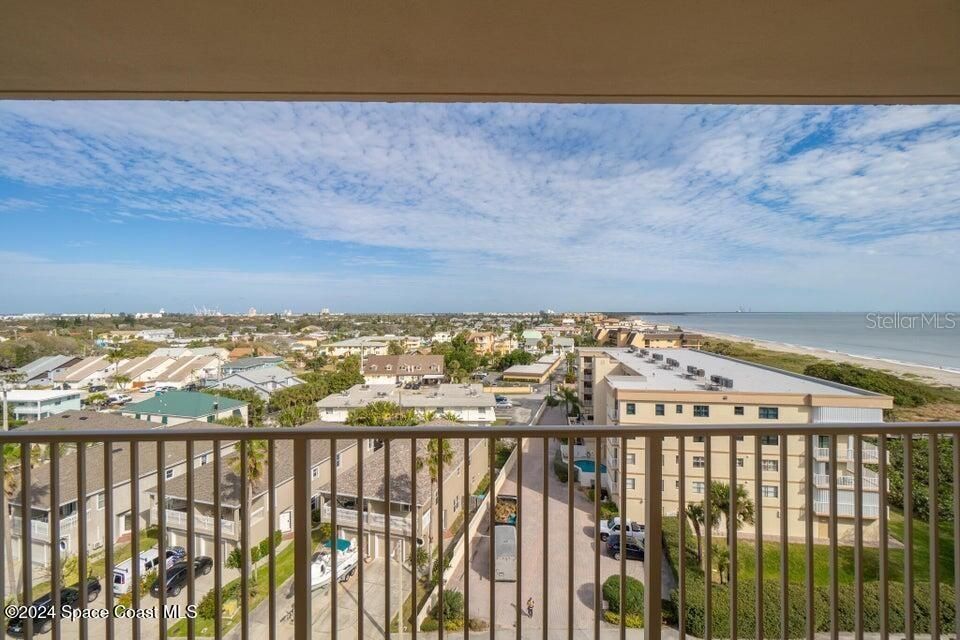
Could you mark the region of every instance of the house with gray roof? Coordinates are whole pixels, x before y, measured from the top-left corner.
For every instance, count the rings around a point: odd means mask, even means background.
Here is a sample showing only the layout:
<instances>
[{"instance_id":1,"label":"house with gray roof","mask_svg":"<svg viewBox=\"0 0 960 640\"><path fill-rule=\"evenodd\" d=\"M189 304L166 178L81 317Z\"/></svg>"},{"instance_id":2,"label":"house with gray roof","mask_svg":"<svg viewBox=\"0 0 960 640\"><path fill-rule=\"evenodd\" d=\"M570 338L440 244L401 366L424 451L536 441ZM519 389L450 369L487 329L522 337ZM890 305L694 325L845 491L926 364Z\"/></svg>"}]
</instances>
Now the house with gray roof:
<instances>
[{"instance_id":1,"label":"house with gray roof","mask_svg":"<svg viewBox=\"0 0 960 640\"><path fill-rule=\"evenodd\" d=\"M53 376L66 370L81 360L79 356L57 354L39 358L21 367L17 371L21 376L20 384L31 385L48 385L53 383Z\"/></svg>"},{"instance_id":2,"label":"house with gray roof","mask_svg":"<svg viewBox=\"0 0 960 640\"><path fill-rule=\"evenodd\" d=\"M279 366L268 366L238 371L225 376L213 385L214 388L228 388L253 389L262 398L267 400L275 391L305 383L304 381L287 369Z\"/></svg>"}]
</instances>

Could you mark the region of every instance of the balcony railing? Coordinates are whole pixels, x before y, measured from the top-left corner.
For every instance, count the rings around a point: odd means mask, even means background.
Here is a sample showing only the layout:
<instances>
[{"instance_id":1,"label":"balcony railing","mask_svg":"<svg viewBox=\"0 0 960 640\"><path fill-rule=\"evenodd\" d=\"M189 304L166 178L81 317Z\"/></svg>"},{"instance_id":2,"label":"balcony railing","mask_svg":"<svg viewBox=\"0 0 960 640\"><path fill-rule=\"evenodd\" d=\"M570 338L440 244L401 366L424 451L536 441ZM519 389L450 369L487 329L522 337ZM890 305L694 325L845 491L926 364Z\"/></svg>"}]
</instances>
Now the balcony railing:
<instances>
[{"instance_id":1,"label":"balcony railing","mask_svg":"<svg viewBox=\"0 0 960 640\"><path fill-rule=\"evenodd\" d=\"M879 459L878 449L871 445L864 444L862 454L862 461L868 463L876 463ZM850 449L841 449L837 451L836 461L841 462L854 462L854 452ZM814 453L815 459L819 461L828 461L830 458L830 447L816 447Z\"/></svg>"},{"instance_id":2,"label":"balcony railing","mask_svg":"<svg viewBox=\"0 0 960 640\"><path fill-rule=\"evenodd\" d=\"M31 520L31 537L36 540L48 542L51 540L50 532L51 528L49 522L36 520ZM75 529L77 521L77 515L72 515L61 519L60 524L60 535L70 533ZM19 516L11 516L11 529L14 536L20 537L22 534L22 518Z\"/></svg>"},{"instance_id":3,"label":"balcony railing","mask_svg":"<svg viewBox=\"0 0 960 640\"><path fill-rule=\"evenodd\" d=\"M847 475L838 475L836 479L838 488L851 489L856 487L856 480L855 476ZM861 479L863 489L870 490L877 490L879 486L878 478L866 474L864 470L860 471L864 474ZM819 488L829 488L831 476L827 474L814 474L814 484Z\"/></svg>"},{"instance_id":4,"label":"balcony railing","mask_svg":"<svg viewBox=\"0 0 960 640\"><path fill-rule=\"evenodd\" d=\"M360 526L358 510L341 507L337 507L337 521L340 526L358 529ZM364 511L362 520L365 528L372 531L386 531L387 517L383 514ZM411 516L394 516L389 517L391 531L409 534L413 532ZM333 510L330 505L325 505L322 509L323 522L331 522L333 517Z\"/></svg>"},{"instance_id":5,"label":"balcony railing","mask_svg":"<svg viewBox=\"0 0 960 640\"><path fill-rule=\"evenodd\" d=\"M166 526L185 531L189 528L189 522L188 513L167 508L165 512L166 520ZM193 523L195 530L205 532L213 532L216 527L216 519L210 516L199 514L195 514ZM233 537L236 535L236 522L232 520L221 519L221 534Z\"/></svg>"},{"instance_id":6,"label":"balcony railing","mask_svg":"<svg viewBox=\"0 0 960 640\"><path fill-rule=\"evenodd\" d=\"M363 638L411 632L436 611L438 628L445 629L443 593L462 591L466 629L489 624L491 637L610 637L627 635L626 616L609 618L611 590L600 588L610 576L618 576L619 602L626 602L627 575L643 582L643 638L657 640L664 635L710 637L789 637L878 631L881 638L922 629L935 637L954 631L941 628L941 619L957 619L942 608L959 606L940 597L941 562L950 557L960 583L960 518L953 518L954 538L945 544L938 509L931 509L924 529L934 532L925 542L915 535L914 518L907 516L896 530L902 543L892 543L887 491L863 491L875 478L862 464L875 459L877 488L887 486L891 471L912 478L915 461L924 454L930 469L952 464L954 503L960 503L960 447L953 447L953 461L941 461L941 440L960 438L960 423L608 426L390 427L227 428L210 425L184 430L13 431L0 433L0 445L20 445L14 503L35 504L33 474L49 476L49 503L59 505L62 491L83 498L98 490L87 479L114 487L114 445L131 444L129 477L141 477L141 444L154 442L158 469L163 469L172 443L186 443L185 459L193 459L195 443L213 441L213 512L222 512L222 496L268 495L262 510L241 499L237 522L185 514L196 512L198 466L185 466L184 512L162 508L156 515L156 540L162 556L173 535L193 559L199 539L213 558L212 580L195 581L193 562L179 605L196 604L209 590L217 616L209 620L185 618L179 628L187 637L239 635L305 639L316 633ZM111 576L117 563L115 491L106 493L103 508L71 523L51 522L49 528L27 526L18 542L17 558L0 557L0 566L15 567L23 591L10 594L7 571L0 571L0 591L31 603L36 597L32 540L59 539L68 527L80 550L103 544L103 559L93 564L86 553L76 553L79 576L94 567ZM720 535L715 492L692 493L688 480L744 488L756 507L753 519ZM614 500L622 516L643 524L643 564L628 560L627 548L603 543L601 508L603 499ZM65 621L56 616L51 623L58 635L67 625L79 625L79 637L140 637L159 623L164 638L174 622L119 619ZM614 446L642 464L626 468L627 455L618 455L611 473L629 482L618 482L612 495L576 491L577 479L600 467ZM234 542L244 549L263 549L267 540L266 572L251 573L252 553L239 554L239 578L225 584L226 560ZM343 443L355 447L356 463L337 467L331 456L318 463L327 467L328 486L316 487L317 444L339 452ZM776 573L730 571L721 585L714 550L720 548L732 568L742 567L737 550L750 548L754 568L779 563ZM350 482L350 500L383 500L388 512L361 516L356 510L337 507L338 483ZM703 561L697 559L693 529L675 520L679 507L702 502ZM662 464L665 439L681 461L695 435L704 458L703 470ZM592 459L555 461L559 438L583 438L590 446ZM934 473L925 487L903 482L903 503L911 505L921 489L932 504L941 503L940 476ZM75 454L50 446L50 464L32 468L30 444L76 444ZM876 621L864 622L864 583L878 575ZM434 509L432 485L446 530L438 531L440 517L425 518L422 532L403 508ZM440 556L452 565L433 580L410 580L411 565L426 564L425 577ZM144 514L141 485L129 485L123 513ZM902 438L903 467L893 468L886 455L888 438ZM75 487L60 484L61 457L76 459ZM719 597L718 590L739 592L747 579L755 598L745 611L741 598ZM158 504L166 504L167 480L161 471L149 489ZM148 600L133 590L131 608L166 606L167 594ZM455 446L456 456L425 464L429 451L444 451L444 442ZM58 575L65 555L56 543L49 548L52 575ZM738 458L753 443L752 473L738 469ZM466 455L485 439L489 456L479 463ZM320 492L330 499L316 523L312 508ZM923 590L914 591L922 558L929 558ZM518 441L521 446L505 457L495 439ZM237 442L236 460L226 460L221 443ZM826 457L832 471L816 477L814 463ZM126 549L145 546L136 525ZM220 490L229 470L238 483L229 493ZM777 541L741 546L738 535ZM778 458L778 473L762 472L763 461ZM734 488L726 498L736 514L741 494ZM105 609L114 610L113 589L103 589ZM837 447L817 448L815 436L827 436ZM381 601L369 603L364 585L373 585ZM262 449L251 441L266 441L265 460L250 465ZM384 443L376 453L362 445L371 437ZM764 443L763 436L777 436L779 455ZM291 544L269 535L277 522ZM847 467L837 476L839 461L853 462L852 485ZM9 496L0 491L0 513L7 513ZM132 585L140 582L139 563L132 563ZM829 612L815 615L814 607L828 600ZM924 452L913 438L922 434L929 438ZM537 609L528 617L525 603L533 596ZM755 630L755 619L768 620L767 629ZM333 530L336 544L317 535ZM33 620L25 622L27 638L33 633ZM480 491L472 479L486 477ZM313 565L319 551L325 565ZM730 608L718 617L717 604Z\"/></svg>"}]
</instances>

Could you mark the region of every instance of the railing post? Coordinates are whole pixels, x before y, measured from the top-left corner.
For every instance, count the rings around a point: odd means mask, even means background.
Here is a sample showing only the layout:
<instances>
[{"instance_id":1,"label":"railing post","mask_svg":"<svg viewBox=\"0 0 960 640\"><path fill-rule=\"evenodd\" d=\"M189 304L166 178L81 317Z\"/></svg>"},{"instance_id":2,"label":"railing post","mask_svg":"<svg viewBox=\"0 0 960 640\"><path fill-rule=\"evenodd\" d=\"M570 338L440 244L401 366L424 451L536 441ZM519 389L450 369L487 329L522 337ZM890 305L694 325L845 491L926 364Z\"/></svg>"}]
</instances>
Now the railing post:
<instances>
[{"instance_id":1,"label":"railing post","mask_svg":"<svg viewBox=\"0 0 960 640\"><path fill-rule=\"evenodd\" d=\"M312 548L310 502L310 440L294 441L294 486L295 550L294 605L295 616L294 623L294 637L298 640L308 640L311 635L311 554Z\"/></svg>"},{"instance_id":2,"label":"railing post","mask_svg":"<svg viewBox=\"0 0 960 640\"><path fill-rule=\"evenodd\" d=\"M644 593L644 606L645 640L661 640L661 598L662 528L662 436L646 436L645 449L645 486L644 505L645 514L644 555L645 586ZM624 615L623 607L625 603L621 603L621 615Z\"/></svg>"}]
</instances>

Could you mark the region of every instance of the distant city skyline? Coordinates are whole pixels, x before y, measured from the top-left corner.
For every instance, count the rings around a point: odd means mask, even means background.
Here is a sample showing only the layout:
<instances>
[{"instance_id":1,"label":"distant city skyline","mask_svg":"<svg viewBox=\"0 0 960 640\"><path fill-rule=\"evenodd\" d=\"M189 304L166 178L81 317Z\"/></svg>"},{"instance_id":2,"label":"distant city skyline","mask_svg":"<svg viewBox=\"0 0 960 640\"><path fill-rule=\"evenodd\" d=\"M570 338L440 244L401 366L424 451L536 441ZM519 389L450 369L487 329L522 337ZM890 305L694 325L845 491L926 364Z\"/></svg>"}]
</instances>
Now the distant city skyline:
<instances>
[{"instance_id":1,"label":"distant city skyline","mask_svg":"<svg viewBox=\"0 0 960 640\"><path fill-rule=\"evenodd\" d=\"M960 304L960 221L960 106L879 107L448 104L137 102L23 102L0 104L0 312L191 311L202 306L238 314L253 306L262 311L425 312L568 310L725 311L801 311L948 310Z\"/></svg>"}]
</instances>

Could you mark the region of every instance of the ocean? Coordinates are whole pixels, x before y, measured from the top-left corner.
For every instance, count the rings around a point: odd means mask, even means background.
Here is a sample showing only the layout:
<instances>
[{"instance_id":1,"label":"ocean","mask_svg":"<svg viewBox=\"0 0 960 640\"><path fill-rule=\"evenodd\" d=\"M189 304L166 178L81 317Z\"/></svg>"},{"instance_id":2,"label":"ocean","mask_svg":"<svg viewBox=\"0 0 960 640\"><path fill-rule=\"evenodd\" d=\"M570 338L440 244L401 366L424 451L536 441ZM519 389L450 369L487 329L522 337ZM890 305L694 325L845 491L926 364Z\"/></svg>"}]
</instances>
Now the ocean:
<instances>
[{"instance_id":1,"label":"ocean","mask_svg":"<svg viewBox=\"0 0 960 640\"><path fill-rule=\"evenodd\" d=\"M864 357L960 371L960 312L920 313L763 313L757 312L705 313L673 314L641 313L634 315L649 322L676 324L687 330L721 333L800 346L819 348Z\"/></svg>"}]
</instances>

